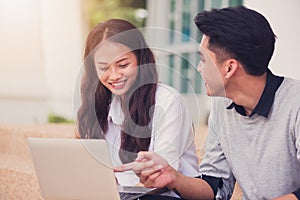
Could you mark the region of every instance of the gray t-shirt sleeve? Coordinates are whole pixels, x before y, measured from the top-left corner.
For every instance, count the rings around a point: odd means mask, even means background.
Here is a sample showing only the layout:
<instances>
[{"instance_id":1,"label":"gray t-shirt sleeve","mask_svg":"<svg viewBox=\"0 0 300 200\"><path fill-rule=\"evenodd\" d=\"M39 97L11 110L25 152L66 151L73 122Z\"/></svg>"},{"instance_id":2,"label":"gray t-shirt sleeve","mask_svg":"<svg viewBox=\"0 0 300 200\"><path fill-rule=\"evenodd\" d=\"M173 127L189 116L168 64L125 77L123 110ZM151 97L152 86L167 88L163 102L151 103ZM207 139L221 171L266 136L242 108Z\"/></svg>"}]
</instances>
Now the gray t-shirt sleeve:
<instances>
[{"instance_id":1,"label":"gray t-shirt sleeve","mask_svg":"<svg viewBox=\"0 0 300 200\"><path fill-rule=\"evenodd\" d=\"M234 189L235 179L232 173L222 149L221 145L219 141L219 137L224 119L225 108L224 107L224 101L220 101L218 100L213 100L213 104L209 118L209 126L208 133L205 144L205 154L201 162L200 167L200 174L214 177L221 178L223 183L221 188L219 187L217 192L216 199L230 199Z\"/></svg>"},{"instance_id":2,"label":"gray t-shirt sleeve","mask_svg":"<svg viewBox=\"0 0 300 200\"><path fill-rule=\"evenodd\" d=\"M296 120L294 128L295 129L294 134L296 135L294 135L296 143L295 143L297 151L297 158L299 161L300 163L300 108L298 108L297 117L296 115Z\"/></svg>"},{"instance_id":3,"label":"gray t-shirt sleeve","mask_svg":"<svg viewBox=\"0 0 300 200\"><path fill-rule=\"evenodd\" d=\"M299 161L300 163L300 109L299 107L297 114L295 125L295 132L294 130L295 135L294 135L296 143L295 141L295 143L297 151L297 158ZM297 190L293 192L294 196L295 194L297 198L300 199L300 188L297 189Z\"/></svg>"}]
</instances>

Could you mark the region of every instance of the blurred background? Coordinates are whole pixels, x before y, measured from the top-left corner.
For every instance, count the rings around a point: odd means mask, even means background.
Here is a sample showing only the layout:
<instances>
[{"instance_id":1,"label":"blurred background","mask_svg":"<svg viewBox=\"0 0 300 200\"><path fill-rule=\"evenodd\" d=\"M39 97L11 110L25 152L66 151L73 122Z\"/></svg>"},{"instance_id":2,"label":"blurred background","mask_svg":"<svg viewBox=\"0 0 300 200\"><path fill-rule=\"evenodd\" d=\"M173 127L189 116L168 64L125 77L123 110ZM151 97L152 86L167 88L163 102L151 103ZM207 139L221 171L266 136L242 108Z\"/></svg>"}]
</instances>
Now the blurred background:
<instances>
[{"instance_id":1,"label":"blurred background","mask_svg":"<svg viewBox=\"0 0 300 200\"><path fill-rule=\"evenodd\" d=\"M155 50L160 69L159 80L170 85L181 92L192 113L195 122L204 123L209 112L209 101L205 94L200 74L196 72L195 68L199 59L197 51L197 46L201 36L193 23L194 16L199 12L213 8L218 8L230 6L243 5L263 13L270 22L277 37L276 49L270 67L273 72L300 80L300 68L297 63L297 59L300 42L300 0L283 1L279 0L146 0L10 0L0 0L0 124L38 124L64 122L72 122L74 118L74 109L72 103L73 91L78 79L79 72L82 67L82 58L85 39L90 29L98 23L110 18L120 18L128 20L140 28L147 27L160 27L167 31L156 32L157 34L147 33L148 28L144 30L148 40L162 48L172 50L172 53L160 50ZM193 109L196 105L199 109Z\"/></svg>"}]
</instances>

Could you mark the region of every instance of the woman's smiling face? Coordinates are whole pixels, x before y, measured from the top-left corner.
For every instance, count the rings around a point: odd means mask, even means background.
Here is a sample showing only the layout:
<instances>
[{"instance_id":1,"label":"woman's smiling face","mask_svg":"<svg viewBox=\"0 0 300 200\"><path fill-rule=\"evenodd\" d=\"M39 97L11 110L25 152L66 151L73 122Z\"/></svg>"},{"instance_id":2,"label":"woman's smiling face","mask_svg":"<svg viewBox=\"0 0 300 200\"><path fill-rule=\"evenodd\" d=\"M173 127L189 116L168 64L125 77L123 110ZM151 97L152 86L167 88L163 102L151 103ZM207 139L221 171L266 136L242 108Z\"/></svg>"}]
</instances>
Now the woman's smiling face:
<instances>
[{"instance_id":1,"label":"woman's smiling face","mask_svg":"<svg viewBox=\"0 0 300 200\"><path fill-rule=\"evenodd\" d=\"M94 61L98 77L101 83L110 90L113 94L123 96L129 91L135 82L137 78L138 74L138 64L137 59L134 53L127 47L119 43L110 42L106 41L101 43L101 45L96 51L94 55Z\"/></svg>"}]
</instances>

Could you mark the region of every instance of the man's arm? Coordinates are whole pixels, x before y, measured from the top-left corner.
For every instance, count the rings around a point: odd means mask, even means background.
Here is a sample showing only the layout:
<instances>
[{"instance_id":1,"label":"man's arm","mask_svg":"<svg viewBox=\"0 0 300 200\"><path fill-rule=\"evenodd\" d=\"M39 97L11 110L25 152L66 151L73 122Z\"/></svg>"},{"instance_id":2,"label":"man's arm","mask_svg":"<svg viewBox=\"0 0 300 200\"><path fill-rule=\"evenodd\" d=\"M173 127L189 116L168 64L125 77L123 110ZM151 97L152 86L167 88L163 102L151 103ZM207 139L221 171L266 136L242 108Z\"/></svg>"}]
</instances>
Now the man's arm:
<instances>
[{"instance_id":1,"label":"man's arm","mask_svg":"<svg viewBox=\"0 0 300 200\"><path fill-rule=\"evenodd\" d=\"M171 190L175 191L178 195L185 199L197 200L206 199L214 199L214 194L213 190L210 186L206 181L199 178L188 177L183 175L176 170L168 164L166 160L165 160L157 154L153 152L139 152L137 158L135 162L116 167L114 169L119 172L122 171L133 170L139 175L141 183L142 183L147 187L156 187L158 188L167 187Z\"/></svg>"},{"instance_id":2,"label":"man's arm","mask_svg":"<svg viewBox=\"0 0 300 200\"><path fill-rule=\"evenodd\" d=\"M174 191L181 197L185 199L195 200L206 199L214 199L214 195L213 190L207 182L202 179L198 178L188 177L181 174L177 172L177 178L172 184L168 185L168 188Z\"/></svg>"},{"instance_id":3,"label":"man's arm","mask_svg":"<svg viewBox=\"0 0 300 200\"><path fill-rule=\"evenodd\" d=\"M294 136L296 139L295 146L296 144L297 154L297 158L300 162L300 108L298 108L298 114L295 123L295 131ZM297 189L297 190L290 194L286 195L273 199L274 200L299 200L300 198L300 188Z\"/></svg>"},{"instance_id":4,"label":"man's arm","mask_svg":"<svg viewBox=\"0 0 300 200\"><path fill-rule=\"evenodd\" d=\"M295 143L297 151L297 158L299 161L300 163L300 108L297 109L298 112L297 117L295 123L295 130L294 135L296 143L295 141ZM290 194L285 195L274 199L272 200L299 200L300 198L300 188L297 189L297 190Z\"/></svg>"},{"instance_id":5,"label":"man's arm","mask_svg":"<svg viewBox=\"0 0 300 200\"><path fill-rule=\"evenodd\" d=\"M286 195L273 199L274 200L298 200L298 198L294 195L296 194L290 194Z\"/></svg>"}]
</instances>

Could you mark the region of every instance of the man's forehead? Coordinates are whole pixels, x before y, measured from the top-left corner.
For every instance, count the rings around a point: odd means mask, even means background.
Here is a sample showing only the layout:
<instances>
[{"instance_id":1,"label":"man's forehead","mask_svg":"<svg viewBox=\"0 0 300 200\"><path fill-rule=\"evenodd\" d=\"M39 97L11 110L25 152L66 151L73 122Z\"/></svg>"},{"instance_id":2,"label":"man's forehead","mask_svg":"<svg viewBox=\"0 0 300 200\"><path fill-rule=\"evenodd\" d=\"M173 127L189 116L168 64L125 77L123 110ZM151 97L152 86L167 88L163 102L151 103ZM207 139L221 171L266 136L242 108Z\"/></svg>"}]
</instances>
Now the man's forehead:
<instances>
[{"instance_id":1,"label":"man's forehead","mask_svg":"<svg viewBox=\"0 0 300 200\"><path fill-rule=\"evenodd\" d=\"M199 45L199 53L201 54L205 54L207 50L205 49L207 49L208 37L205 35L204 34Z\"/></svg>"},{"instance_id":2,"label":"man's forehead","mask_svg":"<svg viewBox=\"0 0 300 200\"><path fill-rule=\"evenodd\" d=\"M199 48L203 48L207 47L208 42L209 38L208 36L204 35L203 36L200 43Z\"/></svg>"},{"instance_id":3,"label":"man's forehead","mask_svg":"<svg viewBox=\"0 0 300 200\"><path fill-rule=\"evenodd\" d=\"M199 46L199 53L201 57L205 58L206 62L210 62L209 61L213 63L215 62L216 57L215 53L211 51L208 47L209 46L208 42L209 44L209 38L210 40L209 36L205 35L203 35L201 42Z\"/></svg>"}]
</instances>

